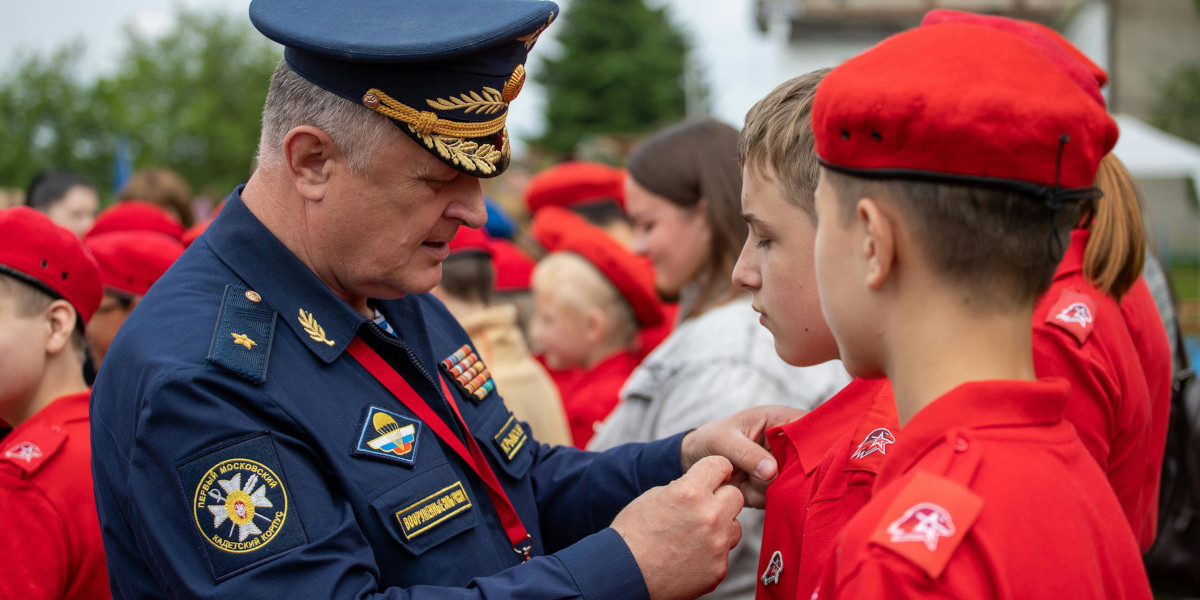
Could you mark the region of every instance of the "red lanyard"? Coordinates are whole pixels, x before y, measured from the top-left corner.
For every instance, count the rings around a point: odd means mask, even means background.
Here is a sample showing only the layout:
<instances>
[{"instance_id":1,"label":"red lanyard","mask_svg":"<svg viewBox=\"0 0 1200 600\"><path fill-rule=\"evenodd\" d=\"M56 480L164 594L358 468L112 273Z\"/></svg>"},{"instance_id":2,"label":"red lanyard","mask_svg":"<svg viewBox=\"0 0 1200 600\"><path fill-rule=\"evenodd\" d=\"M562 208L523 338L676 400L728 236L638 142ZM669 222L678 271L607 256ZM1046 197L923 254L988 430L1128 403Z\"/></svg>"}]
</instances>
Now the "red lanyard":
<instances>
[{"instance_id":1,"label":"red lanyard","mask_svg":"<svg viewBox=\"0 0 1200 600\"><path fill-rule=\"evenodd\" d=\"M356 337L346 350L378 381L392 393L399 401L432 429L436 436L459 456L485 484L492 504L496 509L514 550L527 561L532 557L532 540L511 503L466 425L449 390L439 374L438 379L448 403L464 432L469 448L452 432L448 426L400 375L361 338Z\"/></svg>"}]
</instances>

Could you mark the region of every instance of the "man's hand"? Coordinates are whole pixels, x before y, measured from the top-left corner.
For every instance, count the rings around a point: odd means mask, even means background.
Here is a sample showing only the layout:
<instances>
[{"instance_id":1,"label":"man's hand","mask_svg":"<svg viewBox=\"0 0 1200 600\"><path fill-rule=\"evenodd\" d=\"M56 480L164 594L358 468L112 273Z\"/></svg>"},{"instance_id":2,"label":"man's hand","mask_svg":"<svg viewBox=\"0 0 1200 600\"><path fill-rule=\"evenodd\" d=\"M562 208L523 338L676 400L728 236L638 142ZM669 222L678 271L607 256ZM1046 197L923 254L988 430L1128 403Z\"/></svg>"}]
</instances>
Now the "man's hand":
<instances>
[{"instance_id":1,"label":"man's hand","mask_svg":"<svg viewBox=\"0 0 1200 600\"><path fill-rule=\"evenodd\" d=\"M736 488L723 484L734 471L728 460L718 457L708 457L697 462L683 476L664 487L652 488L632 502L616 516L611 526L620 534L630 549L640 569L652 600L691 599L713 590L725 576L728 566L728 554L741 538L741 527L736 518L743 504L742 496Z\"/></svg>"},{"instance_id":2,"label":"man's hand","mask_svg":"<svg viewBox=\"0 0 1200 600\"><path fill-rule=\"evenodd\" d=\"M766 429L793 421L808 413L801 409L783 406L762 406L744 410L724 419L709 423L687 434L682 440L681 458L683 468L686 472L698 461L707 456L724 456L733 464L734 472L728 483L738 486L744 497L746 506L761 508L765 503L765 487L777 475L778 467L774 458L765 448L765 438L764 433Z\"/></svg>"}]
</instances>

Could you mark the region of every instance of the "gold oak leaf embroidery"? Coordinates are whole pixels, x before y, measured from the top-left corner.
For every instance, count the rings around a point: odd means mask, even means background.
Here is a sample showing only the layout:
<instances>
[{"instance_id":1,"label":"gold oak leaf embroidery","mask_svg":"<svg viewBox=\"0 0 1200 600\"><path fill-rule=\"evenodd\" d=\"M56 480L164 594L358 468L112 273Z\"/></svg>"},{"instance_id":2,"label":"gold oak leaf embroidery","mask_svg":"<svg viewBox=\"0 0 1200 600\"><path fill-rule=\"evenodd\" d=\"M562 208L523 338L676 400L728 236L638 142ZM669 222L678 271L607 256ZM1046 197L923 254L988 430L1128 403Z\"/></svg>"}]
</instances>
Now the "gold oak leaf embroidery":
<instances>
[{"instance_id":1,"label":"gold oak leaf embroidery","mask_svg":"<svg viewBox=\"0 0 1200 600\"><path fill-rule=\"evenodd\" d=\"M452 96L448 99L438 97L436 100L425 100L430 107L442 110L462 109L467 113L477 112L481 114L493 114L505 108L507 104L498 90L490 87L483 87L483 94L473 91L461 94L457 97Z\"/></svg>"},{"instance_id":2,"label":"gold oak leaf embroidery","mask_svg":"<svg viewBox=\"0 0 1200 600\"><path fill-rule=\"evenodd\" d=\"M437 151L442 158L452 161L455 165L460 166L468 171L479 171L483 174L490 174L496 170L495 164L503 154L491 144L480 145L475 142L453 137L434 134L430 135L420 135L413 126L409 125L409 129L418 135L426 146Z\"/></svg>"},{"instance_id":3,"label":"gold oak leaf embroidery","mask_svg":"<svg viewBox=\"0 0 1200 600\"><path fill-rule=\"evenodd\" d=\"M323 343L329 346L333 346L335 342L326 338L324 330L317 322L313 316L302 309L299 309L299 322L312 340Z\"/></svg>"}]
</instances>

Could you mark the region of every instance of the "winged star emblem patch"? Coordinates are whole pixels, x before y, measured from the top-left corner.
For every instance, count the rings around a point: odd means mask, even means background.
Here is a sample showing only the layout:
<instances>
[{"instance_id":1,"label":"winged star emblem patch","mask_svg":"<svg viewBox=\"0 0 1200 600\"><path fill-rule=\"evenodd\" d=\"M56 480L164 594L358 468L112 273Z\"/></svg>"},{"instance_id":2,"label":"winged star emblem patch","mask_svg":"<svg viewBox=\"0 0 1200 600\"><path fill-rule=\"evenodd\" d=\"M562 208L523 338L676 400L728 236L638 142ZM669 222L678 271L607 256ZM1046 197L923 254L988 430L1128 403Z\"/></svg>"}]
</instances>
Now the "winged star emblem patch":
<instances>
[{"instance_id":1,"label":"winged star emblem patch","mask_svg":"<svg viewBox=\"0 0 1200 600\"><path fill-rule=\"evenodd\" d=\"M950 513L937 504L922 502L909 509L899 518L890 524L887 530L893 542L923 542L930 551L935 551L940 538L953 536L955 532L955 527Z\"/></svg>"},{"instance_id":2,"label":"winged star emblem patch","mask_svg":"<svg viewBox=\"0 0 1200 600\"><path fill-rule=\"evenodd\" d=\"M850 458L857 459L861 459L875 452L882 454L886 454L886 446L896 442L895 438L891 432L886 428L877 428L868 434L855 451Z\"/></svg>"}]
</instances>

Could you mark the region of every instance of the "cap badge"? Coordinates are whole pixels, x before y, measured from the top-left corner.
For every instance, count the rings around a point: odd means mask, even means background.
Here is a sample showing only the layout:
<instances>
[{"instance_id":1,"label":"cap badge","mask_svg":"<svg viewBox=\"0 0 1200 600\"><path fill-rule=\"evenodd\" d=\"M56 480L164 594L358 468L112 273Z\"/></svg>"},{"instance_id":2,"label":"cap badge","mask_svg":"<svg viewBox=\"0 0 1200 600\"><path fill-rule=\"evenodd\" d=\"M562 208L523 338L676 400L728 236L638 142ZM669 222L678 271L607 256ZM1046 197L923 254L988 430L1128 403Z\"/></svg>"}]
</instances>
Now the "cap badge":
<instances>
[{"instance_id":1,"label":"cap badge","mask_svg":"<svg viewBox=\"0 0 1200 600\"><path fill-rule=\"evenodd\" d=\"M877 428L868 434L865 439L861 442L856 451L852 454L851 458L856 459L861 459L877 451L881 454L886 454L886 446L895 442L895 438L891 432L886 428Z\"/></svg>"},{"instance_id":2,"label":"cap badge","mask_svg":"<svg viewBox=\"0 0 1200 600\"><path fill-rule=\"evenodd\" d=\"M300 308L298 320L302 327L312 340L331 346L335 345L335 341L329 340L325 337L325 332L312 315Z\"/></svg>"},{"instance_id":3,"label":"cap badge","mask_svg":"<svg viewBox=\"0 0 1200 600\"><path fill-rule=\"evenodd\" d=\"M771 584L778 584L781 572L783 569L783 561L781 552L777 549L772 555L766 568L760 578L764 587Z\"/></svg>"},{"instance_id":4,"label":"cap badge","mask_svg":"<svg viewBox=\"0 0 1200 600\"><path fill-rule=\"evenodd\" d=\"M27 463L31 463L35 459L44 456L41 450L35 443L24 441L12 447L5 451L5 457L14 459L23 460Z\"/></svg>"},{"instance_id":5,"label":"cap badge","mask_svg":"<svg viewBox=\"0 0 1200 600\"><path fill-rule=\"evenodd\" d=\"M495 389L495 384L486 366L469 345L463 345L460 349L440 363L440 368L452 379L460 391L469 398L476 402L482 401L489 393Z\"/></svg>"},{"instance_id":6,"label":"cap badge","mask_svg":"<svg viewBox=\"0 0 1200 600\"><path fill-rule=\"evenodd\" d=\"M890 524L887 530L891 537L891 542L907 542L911 541L922 542L931 552L936 550L939 538L953 536L955 532L955 527L950 513L937 504L922 502L910 508L899 518Z\"/></svg>"},{"instance_id":7,"label":"cap badge","mask_svg":"<svg viewBox=\"0 0 1200 600\"><path fill-rule=\"evenodd\" d=\"M254 340L250 339L248 335L231 332L231 335L234 339L233 343L244 346L247 350L251 350L253 346L258 344Z\"/></svg>"},{"instance_id":8,"label":"cap badge","mask_svg":"<svg viewBox=\"0 0 1200 600\"><path fill-rule=\"evenodd\" d=\"M512 102L518 95L522 89L526 76L526 72L523 64L518 64L507 82L506 82L502 91L502 97L505 102Z\"/></svg>"}]
</instances>

